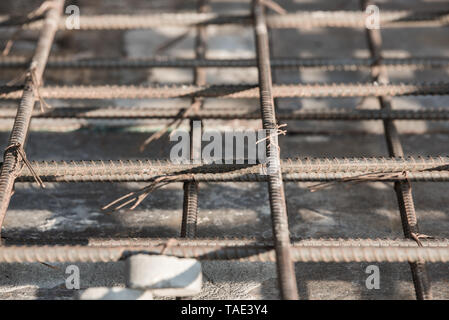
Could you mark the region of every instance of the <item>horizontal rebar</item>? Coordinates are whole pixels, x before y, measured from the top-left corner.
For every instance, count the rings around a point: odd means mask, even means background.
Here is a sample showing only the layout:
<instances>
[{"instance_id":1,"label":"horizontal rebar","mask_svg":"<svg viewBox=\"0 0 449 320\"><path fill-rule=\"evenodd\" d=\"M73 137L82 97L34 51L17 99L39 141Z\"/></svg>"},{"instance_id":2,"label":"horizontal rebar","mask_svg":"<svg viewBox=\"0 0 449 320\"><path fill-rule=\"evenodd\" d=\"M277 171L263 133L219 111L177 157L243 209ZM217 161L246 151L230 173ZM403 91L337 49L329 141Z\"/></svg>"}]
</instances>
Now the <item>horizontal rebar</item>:
<instances>
[{"instance_id":1,"label":"horizontal rebar","mask_svg":"<svg viewBox=\"0 0 449 320\"><path fill-rule=\"evenodd\" d=\"M371 182L375 181L392 182L398 181L425 182L449 182L449 171L441 171L407 172L407 176L403 175L398 172L391 175L385 175L376 174L372 176L364 177L365 172L361 171L360 172L338 173L317 173L313 172L307 173L282 173L283 180L289 182ZM257 173L240 172L240 170L233 170L235 171L224 173L189 173L170 176L170 182L267 182L269 177L265 174ZM102 175L83 175L39 176L43 182L73 183L88 182L149 182L153 181L162 176L147 174L132 175L134 174L112 175L107 173ZM27 172L17 178L17 182L34 182L35 178Z\"/></svg>"},{"instance_id":2,"label":"horizontal rebar","mask_svg":"<svg viewBox=\"0 0 449 320\"><path fill-rule=\"evenodd\" d=\"M233 68L256 67L256 59L190 59L166 57L143 58L74 58L50 57L46 67L51 68L149 68L157 67L190 68L200 67L203 68ZM312 68L330 71L356 71L362 68L370 68L375 61L370 58L348 58L344 59L332 58L271 58L271 67L280 68L296 68L303 69ZM449 68L449 58L441 57L412 57L410 58L385 58L381 61L383 66L390 69L410 69L415 70ZM2 56L0 59L0 68L26 68L30 59L22 56Z\"/></svg>"},{"instance_id":3,"label":"horizontal rebar","mask_svg":"<svg viewBox=\"0 0 449 320\"><path fill-rule=\"evenodd\" d=\"M225 15L216 13L166 13L125 15L121 14L103 15L80 15L80 30L115 30L138 29L154 28L165 26L191 27L201 25L241 24L248 25L252 24L252 16L245 14L229 14ZM367 14L357 11L299 11L280 15L267 15L266 21L269 28L322 28L326 27L341 28L364 28ZM393 11L383 10L379 16L381 28L430 27L439 27L449 25L448 11ZM0 16L0 27L10 27L15 25L14 20L8 21L8 16ZM42 21L36 21L23 26L27 29L38 29L42 27ZM59 24L59 30L67 30L65 18Z\"/></svg>"},{"instance_id":4,"label":"horizontal rebar","mask_svg":"<svg viewBox=\"0 0 449 320\"><path fill-rule=\"evenodd\" d=\"M60 161L42 162L32 161L31 165L38 176L47 182L69 182L150 181L162 176L174 176L172 181L266 181L266 164L176 164L166 161L134 160L118 161ZM422 181L449 181L449 157L443 155L442 157L372 158L351 158L331 159L327 158L307 159L281 160L282 178L288 181L344 181L352 178L369 181L395 181L399 180ZM33 176L28 167L24 167L17 181L33 181ZM407 175L401 174L406 171Z\"/></svg>"},{"instance_id":5,"label":"horizontal rebar","mask_svg":"<svg viewBox=\"0 0 449 320\"><path fill-rule=\"evenodd\" d=\"M259 92L258 85L213 85L203 86L187 85L131 86L108 85L104 86L79 86L41 87L40 92L42 98L67 99L134 99L157 98L190 98L194 97L225 98L259 98ZM336 98L349 97L384 96L436 95L445 95L449 93L449 82L427 83L406 83L388 84L366 83L340 83L324 84L318 83L294 85L273 85L272 91L275 98L289 98L298 97L307 98L330 97ZM3 87L0 99L20 99L22 92L21 87Z\"/></svg>"},{"instance_id":6,"label":"horizontal rebar","mask_svg":"<svg viewBox=\"0 0 449 320\"><path fill-rule=\"evenodd\" d=\"M179 245L183 240L172 241L168 240L158 245L136 246L0 246L0 263L63 262L109 262L122 260L134 254L159 254L203 260L229 260L270 262L275 261L275 253L272 246L245 245L221 246L213 243L209 244ZM305 245L299 246L291 245L291 257L294 262L333 262L337 263L362 262L410 262L423 261L432 263L443 262L449 262L449 245L441 246L433 246L413 247L409 245L403 246L382 246L376 245L370 246L366 245L338 246L331 245L327 246Z\"/></svg>"},{"instance_id":7,"label":"horizontal rebar","mask_svg":"<svg viewBox=\"0 0 449 320\"><path fill-rule=\"evenodd\" d=\"M449 120L449 108L433 108L422 110L406 110L350 109L346 109L298 110L278 110L276 114L277 119L282 120L383 120L387 119L396 120ZM185 108L160 108L138 107L124 107L116 106L102 107L79 106L75 107L56 107L43 111L36 109L33 114L33 118L79 119L169 119L178 118ZM183 117L187 119L260 119L260 112L258 109L242 108L231 108L209 109L206 108L192 111ZM4 107L0 109L0 117L5 119L15 117L15 108Z\"/></svg>"},{"instance_id":8,"label":"horizontal rebar","mask_svg":"<svg viewBox=\"0 0 449 320\"><path fill-rule=\"evenodd\" d=\"M75 238L71 237L66 239L45 238L41 237L34 239L13 238L9 237L5 240L6 244L11 245L61 245L59 244L83 245L97 247L137 246L158 246L166 244L169 239L165 238ZM358 238L291 238L293 247L312 246L324 246L347 247L365 246L378 247L414 247L418 246L416 241L408 239L386 239L378 238L374 239ZM198 238L192 239L180 238L175 240L177 246L189 246L187 247L214 245L221 247L249 246L256 247L265 247L273 245L271 238ZM449 239L435 239L421 239L420 242L424 247L445 247L449 246Z\"/></svg>"}]
</instances>

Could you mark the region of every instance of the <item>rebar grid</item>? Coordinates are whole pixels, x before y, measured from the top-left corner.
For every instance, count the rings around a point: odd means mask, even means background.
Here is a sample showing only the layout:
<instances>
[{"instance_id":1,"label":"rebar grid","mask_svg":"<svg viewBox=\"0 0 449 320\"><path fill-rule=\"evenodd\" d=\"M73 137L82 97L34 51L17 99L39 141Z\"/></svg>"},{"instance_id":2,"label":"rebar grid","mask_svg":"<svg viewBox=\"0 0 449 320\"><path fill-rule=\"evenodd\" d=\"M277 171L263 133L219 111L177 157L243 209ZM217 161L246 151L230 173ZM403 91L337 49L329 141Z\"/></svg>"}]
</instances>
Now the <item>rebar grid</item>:
<instances>
[{"instance_id":1,"label":"rebar grid","mask_svg":"<svg viewBox=\"0 0 449 320\"><path fill-rule=\"evenodd\" d=\"M201 0L197 14L164 14L133 16L119 15L82 17L81 30L131 29L148 28L170 25L196 27L195 59L174 59L163 57L139 59L86 59L79 60L47 59L56 29L65 30L64 20L57 23L63 0L53 0L55 4L45 15L45 19L25 24L24 28L42 30L33 60L22 57L0 57L0 68L22 68L28 66L37 74L30 73L24 86L1 88L0 99L21 99L9 145L5 153L0 180L0 226L5 215L14 181L34 181L38 175L45 182L87 182L152 181L165 176L173 176L172 182L184 182L184 200L181 239L148 239L91 239L87 246L14 246L0 247L0 262L59 262L74 261L93 262L117 261L135 253L163 254L209 260L276 261L282 298L298 299L293 262L410 262L417 299L432 298L424 262L449 262L449 239L435 240L421 239L418 231L410 181L449 181L449 158L405 158L393 120L449 120L447 109L421 110L392 110L390 97L414 95L448 95L449 83L389 83L385 69L423 69L448 68L448 58L426 58L382 59L381 40L379 30L366 30L372 55L370 59L271 59L267 28L309 28L326 27L365 28L365 14L361 12L301 12L283 15L265 15L262 0L252 0L253 15L225 16L207 12L205 3ZM310 159L280 160L277 136L269 136L266 154L280 163L278 172L269 173L267 164L177 164L137 160L123 161L33 162L25 167L19 149L24 145L31 116L42 118L111 119L166 118L177 119L185 111L185 119L261 119L255 110L232 109L209 110L201 108L202 99L208 97L239 98L260 98L263 129L278 129L277 120L383 120L390 158L330 159ZM351 182L378 181L394 181L406 240L342 239L312 239L290 242L283 181ZM210 239L186 240L196 236L198 205L198 183L204 181L268 181L274 241ZM194 84L159 86L102 86L40 87L44 66L55 68L132 68L157 67L194 68ZM206 24L236 24L254 25L257 59L227 60L205 59ZM190 98L191 106L199 106L187 114L184 109L177 110L121 107L94 108L73 106L38 112L32 110L35 97L49 99ZM271 68L317 68L328 71L354 71L364 68L370 68L374 83L272 85ZM275 113L274 98L364 97L377 96L382 110L336 110ZM442 12L382 11L381 27L441 27L449 24L448 12ZM259 83L252 85L205 85L205 67L258 67ZM15 25L15 21L0 17L0 27ZM14 110L5 108L0 118L14 117ZM361 0L363 9L367 1Z\"/></svg>"}]
</instances>

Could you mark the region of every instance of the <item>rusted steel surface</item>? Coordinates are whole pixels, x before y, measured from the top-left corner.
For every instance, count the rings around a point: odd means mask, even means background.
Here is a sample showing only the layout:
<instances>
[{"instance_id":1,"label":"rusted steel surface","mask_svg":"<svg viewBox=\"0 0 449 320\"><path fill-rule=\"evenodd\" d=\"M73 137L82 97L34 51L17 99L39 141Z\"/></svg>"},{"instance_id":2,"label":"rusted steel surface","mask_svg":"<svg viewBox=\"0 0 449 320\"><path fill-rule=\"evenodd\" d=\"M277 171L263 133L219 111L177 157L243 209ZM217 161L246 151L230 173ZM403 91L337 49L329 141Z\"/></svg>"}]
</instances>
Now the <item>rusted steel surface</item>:
<instances>
[{"instance_id":1,"label":"rusted steel surface","mask_svg":"<svg viewBox=\"0 0 449 320\"><path fill-rule=\"evenodd\" d=\"M160 254L197 259L202 260L229 260L271 262L277 261L275 253L272 246L221 246L213 244L196 244L192 246L180 245L174 244L168 246L164 245L130 246L110 246L106 247L94 246L6 246L0 247L0 263L49 262L103 262L118 261L137 253ZM424 261L432 263L443 262L449 262L449 246L433 246L413 247L409 245L403 246L316 246L312 245L308 246L303 245L290 247L292 261L299 262L325 262L329 263L368 262L409 262Z\"/></svg>"},{"instance_id":2,"label":"rusted steel surface","mask_svg":"<svg viewBox=\"0 0 449 320\"><path fill-rule=\"evenodd\" d=\"M449 108L432 108L420 110L408 109L395 110L361 109L362 110L349 109L303 110L279 110L276 115L279 120L355 120L421 120L438 121L449 120ZM164 108L144 107L140 106L134 107L122 107L118 106L100 107L87 106L60 107L56 107L43 111L36 109L33 112L33 118L70 119L113 119L117 120L122 119L174 119L179 118L179 114L183 112L186 108ZM246 119L251 120L260 118L260 112L257 108L236 108L205 109L193 110L184 116L185 119ZM15 109L6 107L1 109L0 118L6 119L15 117Z\"/></svg>"},{"instance_id":3,"label":"rusted steel surface","mask_svg":"<svg viewBox=\"0 0 449 320\"><path fill-rule=\"evenodd\" d=\"M15 121L10 136L7 147L4 153L3 162L0 175L0 229L3 222L10 200L15 179L19 174L25 160L22 154L25 143L34 106L35 100L39 94L39 89L45 67L57 28L64 2L63 0L54 0L45 15L44 23L34 55L32 59L26 76L24 89L20 96L21 100L17 110Z\"/></svg>"},{"instance_id":4,"label":"rusted steel surface","mask_svg":"<svg viewBox=\"0 0 449 320\"><path fill-rule=\"evenodd\" d=\"M199 189L198 182L194 181L184 182L183 190L184 188L183 211L181 230L181 237L194 238L196 234L198 215L198 197ZM206 47L207 31L205 26L196 26L195 49L195 55L196 59L204 59L206 55ZM190 158L193 159L199 154L201 154L201 150L199 150L194 140L199 138L194 135L194 126L192 121L190 123ZM193 71L194 75L194 81L195 85L206 85L206 75L205 70L199 67L195 67ZM192 99L190 108L194 111L203 109L204 99L196 97ZM209 8L207 0L198 0L197 6L199 13L205 13ZM200 122L200 130L202 130L202 125ZM187 109L183 114L183 116L187 113ZM195 121L195 118L190 119Z\"/></svg>"},{"instance_id":5,"label":"rusted steel surface","mask_svg":"<svg viewBox=\"0 0 449 320\"><path fill-rule=\"evenodd\" d=\"M15 119L0 172L0 226L5 216L15 182L105 182L163 182L184 182L183 214L180 239L73 239L61 246L58 239L6 239L7 246L0 246L0 262L97 262L118 261L136 253L161 254L210 260L276 261L281 294L284 299L298 299L294 262L409 262L417 299L432 299L432 294L425 263L449 262L449 239L429 239L419 231L410 182L449 182L449 157L405 157L394 120L449 120L449 109L443 108L394 110L391 97L449 94L449 82L389 83L387 70L431 70L449 68L449 59L444 57L383 58L382 41L379 29L366 29L371 58L270 58L269 28L365 28L367 14L362 11L321 11L278 14L265 14L266 1L251 0L251 14L237 14L225 15L209 12L206 1L199 0L198 12L130 15L81 16L81 30L121 30L154 28L164 26L178 26L195 28L195 58L187 59L158 56L146 58L92 58L86 59L48 58L56 30L65 30L65 21L60 18L64 0L53 0L46 13L33 18L23 17L16 18L0 17L0 29L5 32L18 26L41 31L37 47L32 58L18 56L0 57L0 68L26 68L25 85L0 87L0 100L21 99L18 109L2 107L0 119ZM172 119L174 124L186 119L190 120L191 142L193 147L193 120L214 119L261 119L264 130L273 130L276 134L269 134L265 150L269 163L247 164L242 159L222 164L193 163L189 164L176 164L166 161L132 160L104 161L27 161L24 149L31 117L64 123L58 119L81 121L102 120L112 125L122 121L137 119ZM357 183L373 181L394 182L405 239L292 239L289 234L286 202L283 185L285 181L319 182L309 189L315 191L342 183ZM199 182L240 182L267 182L274 239L197 239L198 195ZM390 158L353 158L281 159L278 137L281 120L382 120ZM193 84L72 86L41 87L45 67L54 68L92 69L141 68L192 68L194 76ZM206 25L236 24L254 27L256 59L207 59L206 54ZM271 68L319 69L325 71L370 71L372 81L365 83L329 83L273 84ZM191 106L177 109L115 106L105 107L72 105L40 111L34 108L35 100L54 99L143 99L149 98L186 98ZM345 98L350 97L377 97L381 109L286 110L275 113L275 98ZM438 27L449 25L449 11L424 12L383 10L380 19L381 28ZM258 84L207 85L205 68L258 68ZM241 107L213 109L203 108L204 98L259 98L260 110ZM369 1L361 0L361 7L364 11ZM269 170L273 163L278 165L278 170Z\"/></svg>"},{"instance_id":6,"label":"rusted steel surface","mask_svg":"<svg viewBox=\"0 0 449 320\"><path fill-rule=\"evenodd\" d=\"M187 98L198 97L221 98L259 98L259 89L257 84L252 85L207 85L203 86L185 85L136 86L118 86L114 85L98 86L43 87L40 89L42 98L53 99L133 99L156 98ZM324 84L276 85L272 85L272 95L276 98L312 98L327 97L340 98L344 97L395 96L438 95L445 95L449 93L449 83L415 83L381 84L366 83ZM11 87L9 92L0 93L0 99L19 99L22 94L22 87Z\"/></svg>"},{"instance_id":7,"label":"rusted steel surface","mask_svg":"<svg viewBox=\"0 0 449 320\"><path fill-rule=\"evenodd\" d=\"M171 176L174 181L267 181L266 164L245 164L245 160L241 160L242 164L174 164L168 161L130 160L120 161L46 161L40 162L32 160L31 165L37 175L41 177L44 182L99 182L150 181L161 176ZM280 161L283 179L290 181L332 181L351 182L355 179L361 181L395 181L399 180L420 181L449 181L449 157L436 157L418 158L408 157L406 158L354 158L332 159L328 158L314 159L288 159ZM18 177L18 181L30 181L34 179L29 169L25 167Z\"/></svg>"},{"instance_id":8,"label":"rusted steel surface","mask_svg":"<svg viewBox=\"0 0 449 320\"><path fill-rule=\"evenodd\" d=\"M192 13L163 13L140 15L84 15L80 17L80 24L81 30L116 30L139 29L155 28L163 26L186 26L232 24L243 24L250 25L253 20L250 15L242 14L225 15L214 13ZM367 15L363 12L353 11L300 11L281 15L269 14L266 18L266 25L271 28L320 28L324 27L341 28L364 28ZM384 28L427 27L441 27L449 24L449 11L427 11L417 12L404 10L400 11L391 11L385 10L380 17L380 22ZM8 22L8 16L1 16L0 21L0 26L6 27L17 25L16 21ZM43 26L41 21L34 21L24 26L28 29L39 29ZM65 30L66 26L63 20L59 25L59 30Z\"/></svg>"},{"instance_id":9,"label":"rusted steel surface","mask_svg":"<svg viewBox=\"0 0 449 320\"><path fill-rule=\"evenodd\" d=\"M298 291L292 258L288 224L287 210L281 169L279 165L280 161L280 153L277 135L273 135L269 131L266 147L266 154L271 166L268 175L268 186L271 214L274 242L276 256L278 279L282 297L288 300L298 299ZM276 118L272 89L272 79L270 65L270 61L268 31L265 19L264 8L260 0L253 0L253 12L256 46L258 70L260 103L263 129L268 130L277 131L278 125Z\"/></svg>"},{"instance_id":10,"label":"rusted steel surface","mask_svg":"<svg viewBox=\"0 0 449 320\"><path fill-rule=\"evenodd\" d=\"M165 68L169 67L176 68L235 68L256 67L258 62L254 59L213 59L197 58L191 59L183 58L161 57L149 58L88 58L72 59L60 57L50 57L47 64L46 68L89 68L109 69L128 68L153 68L160 67ZM325 71L355 71L370 68L375 61L369 58L275 58L271 57L270 62L272 68L298 68L299 70L310 69L317 69ZM386 58L382 59L384 68L395 70L417 70L449 68L449 59L444 57L412 57L410 58ZM22 56L0 56L0 68L26 68L29 63L29 58Z\"/></svg>"},{"instance_id":11,"label":"rusted steel surface","mask_svg":"<svg viewBox=\"0 0 449 320\"><path fill-rule=\"evenodd\" d=\"M411 239L419 239L419 231L410 181L405 180L395 182L394 189L396 193L405 237ZM389 78L386 70L382 65L382 37L379 29L366 29L368 43L372 58L376 61L372 66L371 72L373 79L376 83L389 84ZM410 264L416 295L418 300L432 299L431 287L428 274L424 262L417 261ZM389 154L392 157L404 157L404 152L400 140L398 131L394 122L389 119L385 119L383 123ZM392 110L392 99L388 96L380 96L378 98L380 105L383 110ZM361 0L362 11L369 5L373 3L368 0Z\"/></svg>"},{"instance_id":12,"label":"rusted steel surface","mask_svg":"<svg viewBox=\"0 0 449 320\"><path fill-rule=\"evenodd\" d=\"M75 238L65 239L49 238L44 236L37 239L18 239L9 237L5 240L5 244L18 246L29 245L37 246L40 245L50 245L54 246L64 244L78 245L83 243L87 246L96 247L147 246L165 246L169 240L171 244L181 247L207 246L212 247L230 247L247 246L263 248L268 247L272 247L273 243L271 238L199 238L192 239L178 238L97 238L93 237L89 238ZM416 241L405 239L384 239L380 238L374 239L367 239L359 238L355 239L335 238L291 238L292 243L292 247L312 246L319 247L355 247L359 246L376 247L418 247ZM449 239L423 239L421 242L423 247L445 247L449 246Z\"/></svg>"}]
</instances>

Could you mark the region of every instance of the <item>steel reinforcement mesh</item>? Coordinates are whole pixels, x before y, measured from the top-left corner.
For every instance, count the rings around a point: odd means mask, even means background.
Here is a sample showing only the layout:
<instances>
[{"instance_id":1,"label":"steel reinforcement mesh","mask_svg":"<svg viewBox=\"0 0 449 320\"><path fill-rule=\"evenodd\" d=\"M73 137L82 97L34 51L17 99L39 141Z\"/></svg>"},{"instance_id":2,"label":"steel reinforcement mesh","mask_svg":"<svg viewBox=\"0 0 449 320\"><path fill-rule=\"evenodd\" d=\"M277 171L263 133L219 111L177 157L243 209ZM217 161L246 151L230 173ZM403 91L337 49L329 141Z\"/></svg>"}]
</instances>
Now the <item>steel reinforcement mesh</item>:
<instances>
[{"instance_id":1,"label":"steel reinforcement mesh","mask_svg":"<svg viewBox=\"0 0 449 320\"><path fill-rule=\"evenodd\" d=\"M409 262L417 299L432 299L432 291L425 263L449 262L449 240L424 237L419 232L411 186L411 182L430 181L437 182L449 181L449 157L443 154L438 157L408 157L404 154L395 120L449 120L448 109L393 109L392 97L404 96L445 95L449 94L449 82L389 83L388 70L449 68L449 58L384 58L382 52L382 37L379 28L366 28L366 36L371 58L271 58L270 29L299 28L365 28L367 18L365 10L372 3L360 0L360 11L287 12L272 0L255 0L250 3L251 11L247 14L221 14L210 12L208 1L198 1L197 12L132 15L81 15L79 29L94 32L105 30L147 29L162 26L180 26L193 28L195 32L195 57L190 59L161 57L109 59L105 58L69 59L49 56L56 32L67 30L63 17L64 0L51 0L26 16L0 16L0 28L12 30L36 30L40 34L32 59L7 54L13 41L7 43L4 54L0 59L0 68L26 70L0 90L0 100L20 100L17 109L1 108L0 118L14 118L14 123L4 155L0 177L0 225L5 218L15 182L35 181L43 187L45 183L104 182L112 183L129 181L150 182L147 187L118 199L104 208L113 206L117 209L131 204L136 207L153 189L172 182L184 182L183 214L180 239L93 239L86 245L57 246L45 241L0 246L0 262L81 262L118 261L136 252L144 252L210 260L276 261L280 293L283 299L299 299L293 262ZM175 164L169 161L132 160L110 161L29 161L24 153L31 117L49 119L99 119L112 122L124 119L170 119L174 125L180 120L189 119L192 133L194 120L215 119L261 119L263 129L279 131L282 120L382 120L389 157L351 158L281 159L277 134L268 136L266 156L280 163L281 170L265 173L266 164ZM401 240L355 239L292 239L289 234L284 181L313 181L315 190L337 183L362 183L366 181L393 181L405 239ZM273 235L272 241L253 239L196 239L199 182L255 181L267 183L269 196ZM90 69L151 68L156 67L189 68L194 69L194 80L192 85L160 85L42 86L45 68L86 68ZM207 25L231 24L253 26L257 59L210 59L206 57ZM372 78L363 83L278 84L273 81L272 68L318 69L328 71L351 71L367 67ZM191 99L191 107L177 110L163 108L135 109L119 106L89 109L77 106L46 108L46 99L124 99L157 98L170 99L179 97ZM382 108L368 110L276 111L276 98L314 98L375 97ZM379 17L381 26L387 28L439 28L449 25L449 12L382 11ZM258 84L210 85L206 83L205 68L258 67ZM201 108L205 98L259 98L260 110L249 110L239 107L210 110ZM161 136L160 132L148 139L146 144Z\"/></svg>"}]
</instances>

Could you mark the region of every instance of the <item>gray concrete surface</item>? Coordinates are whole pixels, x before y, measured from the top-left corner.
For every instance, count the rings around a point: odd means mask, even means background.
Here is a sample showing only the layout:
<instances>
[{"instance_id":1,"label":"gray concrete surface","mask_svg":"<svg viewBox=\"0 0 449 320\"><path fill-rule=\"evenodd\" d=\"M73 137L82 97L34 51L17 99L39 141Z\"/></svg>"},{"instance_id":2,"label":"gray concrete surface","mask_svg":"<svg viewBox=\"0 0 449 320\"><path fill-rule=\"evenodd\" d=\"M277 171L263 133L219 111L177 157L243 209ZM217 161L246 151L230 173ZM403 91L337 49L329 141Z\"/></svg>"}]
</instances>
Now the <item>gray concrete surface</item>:
<instances>
[{"instance_id":1,"label":"gray concrete surface","mask_svg":"<svg viewBox=\"0 0 449 320\"><path fill-rule=\"evenodd\" d=\"M144 203L134 211L124 210L106 216L99 208L119 196L143 186L135 183L99 184L49 184L47 190L40 190L33 184L18 184L2 232L6 244L16 238L25 239L45 237L69 240L74 237L174 237L179 235L182 209L182 184L174 183L152 193ZM291 234L296 237L391 238L403 237L395 195L390 183L370 183L339 186L313 193L308 190L306 183L286 183L286 190ZM67 120L67 132L54 132L54 127L62 122L33 120L27 150L29 159L42 160L168 158L169 145L167 136L151 144L143 154L137 149L152 131L163 126L161 121L125 123L112 130L94 126L96 122L88 121L82 127ZM216 237L271 236L270 212L266 185L255 183L201 183L198 237ZM380 290L367 290L365 284L367 263L335 264L297 263L296 268L300 298L305 299L414 299L414 293L408 264L380 264L381 286ZM315 156L320 157L367 156L387 156L381 121L346 122L306 121L288 121L288 135L280 137L281 157ZM153 30L60 33L52 51L54 55L77 56L141 57L151 55L160 44L183 32L183 28L162 28ZM203 262L203 291L193 299L278 299L275 265L270 263ZM363 30L316 29L312 30L274 30L272 38L275 57L369 57ZM65 264L57 264L53 268L40 264L0 264L0 299L69 299L76 296L75 291L65 289ZM69 70L46 70L46 84L134 84L164 82L191 82L193 77L189 70L155 69L151 70ZM446 29L429 29L383 30L385 56L449 56L449 40ZM414 183L413 188L417 212L422 233L439 237L449 237L448 183ZM406 155L446 155L449 141L449 126L446 122L397 121ZM244 27L212 27L208 28L208 58L254 58L254 42L252 29ZM76 0L83 13L166 10L188 10L193 8L191 1L108 1L109 6ZM108 286L125 286L124 263L98 263L94 264L80 264L81 288ZM278 70L274 76L279 83L367 81L369 72L335 72ZM378 108L376 99L281 99L278 108ZM207 82L212 83L257 82L257 70L253 69L211 69L207 71ZM358 10L357 1L297 1L278 1L289 10L307 9ZM435 299L449 299L449 265L431 264L429 268ZM411 97L393 99L394 108L427 108L448 106L449 97ZM448 70L391 72L392 81L448 81ZM99 105L188 106L189 100L178 99L171 101L160 100L73 102ZM447 8L446 1L380 1L382 9ZM260 128L260 121L205 121L205 129ZM168 56L193 57L193 39L192 35L168 51ZM31 54L35 35L26 32L15 44L12 54ZM210 99L206 103L207 108L219 108L225 105L258 107L255 100L224 100ZM246 11L249 4L234 1L217 1L212 9L222 12ZM0 121L0 146L5 147L12 121ZM24 1L1 1L0 10L25 10L17 4ZM17 75L7 70L0 74L1 81L6 82ZM55 105L68 105L67 101L48 101Z\"/></svg>"}]
</instances>

